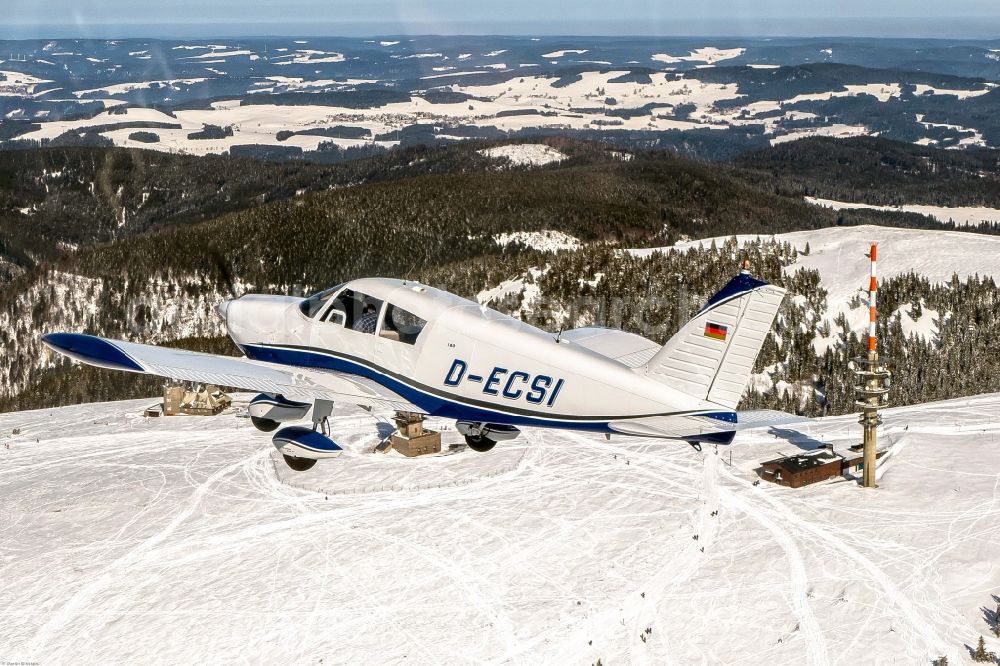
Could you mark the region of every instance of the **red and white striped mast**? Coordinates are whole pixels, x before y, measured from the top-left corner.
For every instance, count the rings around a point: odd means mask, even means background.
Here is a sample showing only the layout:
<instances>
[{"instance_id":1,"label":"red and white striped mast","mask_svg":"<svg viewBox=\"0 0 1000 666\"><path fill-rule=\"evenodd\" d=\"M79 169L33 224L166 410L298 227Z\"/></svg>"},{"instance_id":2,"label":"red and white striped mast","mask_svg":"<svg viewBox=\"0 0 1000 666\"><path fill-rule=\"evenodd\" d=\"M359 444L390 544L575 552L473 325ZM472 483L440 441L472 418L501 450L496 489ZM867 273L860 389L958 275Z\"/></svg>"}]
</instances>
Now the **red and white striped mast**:
<instances>
[{"instance_id":1,"label":"red and white striped mast","mask_svg":"<svg viewBox=\"0 0 1000 666\"><path fill-rule=\"evenodd\" d=\"M869 331L868 348L870 360L873 362L877 360L876 326L877 270L877 245L873 243L870 250L870 266L871 264L869 291L869 306L870 316Z\"/></svg>"},{"instance_id":2,"label":"red and white striped mast","mask_svg":"<svg viewBox=\"0 0 1000 666\"><path fill-rule=\"evenodd\" d=\"M870 248L870 256L871 265L869 287L869 312L868 353L866 357L856 359L853 369L858 382L855 386L856 404L863 410L859 422L863 427L863 486L867 488L877 487L875 478L877 455L877 428L882 422L879 412L880 407L888 405L888 392L891 380L891 373L879 363L876 332L877 320L877 245L873 243Z\"/></svg>"}]
</instances>

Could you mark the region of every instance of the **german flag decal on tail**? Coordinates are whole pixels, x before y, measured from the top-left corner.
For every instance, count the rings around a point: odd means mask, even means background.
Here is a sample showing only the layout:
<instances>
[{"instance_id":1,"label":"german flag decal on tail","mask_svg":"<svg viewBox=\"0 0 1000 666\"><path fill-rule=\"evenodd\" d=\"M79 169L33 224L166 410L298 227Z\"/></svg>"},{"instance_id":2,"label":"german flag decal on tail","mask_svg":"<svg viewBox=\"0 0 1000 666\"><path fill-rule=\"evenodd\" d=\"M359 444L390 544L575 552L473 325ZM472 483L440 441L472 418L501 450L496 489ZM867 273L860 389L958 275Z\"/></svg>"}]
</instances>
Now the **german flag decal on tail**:
<instances>
[{"instance_id":1,"label":"german flag decal on tail","mask_svg":"<svg viewBox=\"0 0 1000 666\"><path fill-rule=\"evenodd\" d=\"M710 322L705 324L704 336L719 340L725 340L728 332L728 327L724 325L716 324Z\"/></svg>"}]
</instances>

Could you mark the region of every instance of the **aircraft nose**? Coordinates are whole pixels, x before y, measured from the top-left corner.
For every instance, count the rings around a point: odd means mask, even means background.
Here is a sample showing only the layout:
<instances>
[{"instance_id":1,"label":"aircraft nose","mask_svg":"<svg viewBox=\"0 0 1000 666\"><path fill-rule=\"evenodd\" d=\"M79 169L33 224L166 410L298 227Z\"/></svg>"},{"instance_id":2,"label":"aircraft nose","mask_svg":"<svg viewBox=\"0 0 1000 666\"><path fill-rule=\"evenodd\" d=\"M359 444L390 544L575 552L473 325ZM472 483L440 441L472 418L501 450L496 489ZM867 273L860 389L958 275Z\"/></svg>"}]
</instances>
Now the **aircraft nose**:
<instances>
[{"instance_id":1,"label":"aircraft nose","mask_svg":"<svg viewBox=\"0 0 1000 666\"><path fill-rule=\"evenodd\" d=\"M227 321L227 314L229 307L232 302L230 298L219 303L216 308L217 312L223 321Z\"/></svg>"}]
</instances>

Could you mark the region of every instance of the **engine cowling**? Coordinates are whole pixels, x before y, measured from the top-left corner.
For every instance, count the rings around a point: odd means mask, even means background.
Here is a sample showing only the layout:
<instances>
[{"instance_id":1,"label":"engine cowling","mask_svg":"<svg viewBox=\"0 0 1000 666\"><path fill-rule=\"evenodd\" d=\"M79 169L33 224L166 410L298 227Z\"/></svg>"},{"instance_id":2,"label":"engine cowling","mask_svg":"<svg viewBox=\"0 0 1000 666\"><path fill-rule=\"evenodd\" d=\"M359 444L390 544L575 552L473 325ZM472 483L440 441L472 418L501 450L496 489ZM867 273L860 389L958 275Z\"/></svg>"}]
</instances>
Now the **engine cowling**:
<instances>
[{"instance_id":1,"label":"engine cowling","mask_svg":"<svg viewBox=\"0 0 1000 666\"><path fill-rule=\"evenodd\" d=\"M272 438L272 443L281 454L287 457L316 460L338 457L344 450L333 440L321 433L304 426L288 426L276 432Z\"/></svg>"}]
</instances>

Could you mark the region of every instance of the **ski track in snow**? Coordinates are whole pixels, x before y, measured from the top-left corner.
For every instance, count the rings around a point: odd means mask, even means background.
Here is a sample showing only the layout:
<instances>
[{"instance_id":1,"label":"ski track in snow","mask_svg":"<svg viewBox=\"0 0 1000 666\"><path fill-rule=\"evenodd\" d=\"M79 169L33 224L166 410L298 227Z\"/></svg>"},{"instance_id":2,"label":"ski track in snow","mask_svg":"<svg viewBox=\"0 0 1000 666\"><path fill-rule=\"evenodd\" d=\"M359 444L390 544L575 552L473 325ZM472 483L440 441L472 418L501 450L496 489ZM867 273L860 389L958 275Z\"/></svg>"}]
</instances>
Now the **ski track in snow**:
<instances>
[{"instance_id":1,"label":"ski track in snow","mask_svg":"<svg viewBox=\"0 0 1000 666\"><path fill-rule=\"evenodd\" d=\"M808 598L808 576L803 558L794 538L783 526L782 522L774 519L764 511L732 492L727 490L724 495L724 505L734 508L751 517L771 533L783 552L790 569L791 585L788 593L793 611L807 643L808 664L828 664L826 644L818 622L810 606Z\"/></svg>"},{"instance_id":2,"label":"ski track in snow","mask_svg":"<svg viewBox=\"0 0 1000 666\"><path fill-rule=\"evenodd\" d=\"M265 436L234 417L142 419L136 416L150 400L0 415L0 440L13 444L0 452L0 641L7 658L63 663L176 663L247 658L264 661L357 663L368 661L447 664L594 663L678 664L699 663L779 664L924 663L943 653L959 663L963 646L988 633L979 610L1000 590L1000 573L988 559L1000 544L1000 420L998 395L887 411L883 437L896 445L876 492L840 480L797 490L753 483L756 464L796 445L765 431L741 432L733 447L706 447L701 454L680 443L533 430L503 448L524 451L516 465L495 475L485 474L490 455L464 451L437 463L449 466L482 455L484 475L462 484L407 491L379 490L329 496L288 486ZM842 442L857 437L853 415L807 425L809 438ZM334 430L365 444L375 424L354 411L334 418ZM336 478L367 453L321 463ZM933 454L948 445L950 457Z\"/></svg>"},{"instance_id":3,"label":"ski track in snow","mask_svg":"<svg viewBox=\"0 0 1000 666\"><path fill-rule=\"evenodd\" d=\"M37 635L32 651L38 651L43 646L49 644L53 636L59 633L81 610L85 606L91 605L97 595L104 589L110 586L116 578L115 574L125 567L135 564L139 564L148 559L148 554L173 533L183 522L189 518L199 506L202 499L219 480L236 471L243 470L250 461L268 454L266 450L261 450L242 460L216 471L203 482L197 483L190 474L190 466L184 467L185 480L194 487L194 491L188 499L185 506L158 532L151 537L142 541L108 566L98 577L79 591L63 606L59 609ZM99 629L116 610L115 605L103 608L101 614L94 622ZM89 631L81 630L81 636L89 636ZM197 456L191 464L199 462Z\"/></svg>"}]
</instances>

